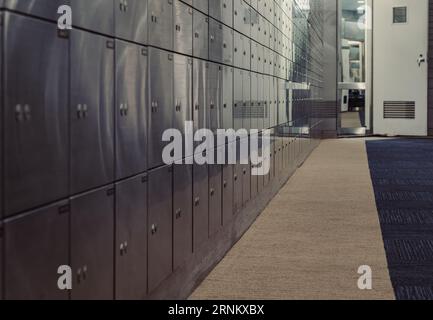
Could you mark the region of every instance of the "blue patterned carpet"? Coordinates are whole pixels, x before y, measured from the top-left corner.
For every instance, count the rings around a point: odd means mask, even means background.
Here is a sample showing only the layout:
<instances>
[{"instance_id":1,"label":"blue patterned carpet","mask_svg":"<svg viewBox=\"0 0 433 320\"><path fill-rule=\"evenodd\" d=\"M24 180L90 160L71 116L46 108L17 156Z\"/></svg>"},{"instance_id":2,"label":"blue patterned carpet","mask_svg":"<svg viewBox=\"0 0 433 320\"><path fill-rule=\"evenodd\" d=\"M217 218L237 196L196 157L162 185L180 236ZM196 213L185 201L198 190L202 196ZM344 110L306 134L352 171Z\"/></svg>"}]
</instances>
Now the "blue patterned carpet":
<instances>
[{"instance_id":1,"label":"blue patterned carpet","mask_svg":"<svg viewBox=\"0 0 433 320\"><path fill-rule=\"evenodd\" d=\"M396 140L380 140L367 142L367 149L372 180L373 182L376 200L390 272L391 280L398 300L433 300L433 140L413 139L398 139Z\"/></svg>"}]
</instances>

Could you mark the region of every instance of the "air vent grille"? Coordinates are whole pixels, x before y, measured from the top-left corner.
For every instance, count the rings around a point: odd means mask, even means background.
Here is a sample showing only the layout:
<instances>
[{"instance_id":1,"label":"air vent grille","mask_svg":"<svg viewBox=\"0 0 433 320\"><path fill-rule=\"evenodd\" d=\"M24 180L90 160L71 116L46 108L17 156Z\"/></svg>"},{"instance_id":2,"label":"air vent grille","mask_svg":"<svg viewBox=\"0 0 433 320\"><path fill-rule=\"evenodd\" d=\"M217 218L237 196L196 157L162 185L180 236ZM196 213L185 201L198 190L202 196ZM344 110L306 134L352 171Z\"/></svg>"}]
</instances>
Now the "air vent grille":
<instances>
[{"instance_id":1,"label":"air vent grille","mask_svg":"<svg viewBox=\"0 0 433 320\"><path fill-rule=\"evenodd\" d=\"M415 102L413 101L385 101L384 104L384 118L387 119L415 119Z\"/></svg>"}]
</instances>

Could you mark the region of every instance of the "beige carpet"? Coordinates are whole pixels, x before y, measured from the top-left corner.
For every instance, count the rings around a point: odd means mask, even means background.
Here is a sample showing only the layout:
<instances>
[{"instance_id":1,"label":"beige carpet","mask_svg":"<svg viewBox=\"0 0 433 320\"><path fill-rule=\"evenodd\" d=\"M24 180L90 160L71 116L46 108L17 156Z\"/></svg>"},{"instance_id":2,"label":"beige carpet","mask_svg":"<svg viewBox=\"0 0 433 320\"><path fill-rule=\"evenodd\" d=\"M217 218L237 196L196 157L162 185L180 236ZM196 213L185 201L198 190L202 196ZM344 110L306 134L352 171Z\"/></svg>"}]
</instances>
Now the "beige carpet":
<instances>
[{"instance_id":1,"label":"beige carpet","mask_svg":"<svg viewBox=\"0 0 433 320\"><path fill-rule=\"evenodd\" d=\"M324 141L299 170L295 174L244 236L192 295L190 299L395 299L390 281L375 203L372 184L370 179L364 139L349 139ZM358 268L362 265L369 265L373 271L373 290L363 291L358 289Z\"/></svg>"}]
</instances>

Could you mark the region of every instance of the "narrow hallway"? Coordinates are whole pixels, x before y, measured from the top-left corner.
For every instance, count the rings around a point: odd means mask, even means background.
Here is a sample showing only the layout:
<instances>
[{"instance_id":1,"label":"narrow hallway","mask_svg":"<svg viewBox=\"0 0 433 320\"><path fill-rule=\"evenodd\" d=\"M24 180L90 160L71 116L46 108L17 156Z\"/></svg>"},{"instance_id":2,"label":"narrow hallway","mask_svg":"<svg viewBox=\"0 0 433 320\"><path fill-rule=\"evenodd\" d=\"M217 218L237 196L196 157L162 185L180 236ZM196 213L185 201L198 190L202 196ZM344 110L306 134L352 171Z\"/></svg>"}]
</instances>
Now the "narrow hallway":
<instances>
[{"instance_id":1,"label":"narrow hallway","mask_svg":"<svg viewBox=\"0 0 433 320\"><path fill-rule=\"evenodd\" d=\"M364 139L342 139L323 141L301 168L293 176L250 229L192 295L191 299L394 299L394 293L391 285L369 169L365 143ZM373 273L373 290L360 290L357 285L359 276L357 272L361 265L369 265Z\"/></svg>"}]
</instances>

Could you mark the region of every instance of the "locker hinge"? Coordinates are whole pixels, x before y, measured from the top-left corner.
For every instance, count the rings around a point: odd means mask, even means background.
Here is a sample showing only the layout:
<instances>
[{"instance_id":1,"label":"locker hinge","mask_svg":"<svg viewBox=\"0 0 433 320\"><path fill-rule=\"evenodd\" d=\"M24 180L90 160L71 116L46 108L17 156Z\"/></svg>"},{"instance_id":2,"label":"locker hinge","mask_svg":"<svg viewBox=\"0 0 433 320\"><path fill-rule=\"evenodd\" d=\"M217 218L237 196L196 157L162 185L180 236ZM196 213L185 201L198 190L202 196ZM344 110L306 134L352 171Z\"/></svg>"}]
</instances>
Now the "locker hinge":
<instances>
[{"instance_id":1,"label":"locker hinge","mask_svg":"<svg viewBox=\"0 0 433 320\"><path fill-rule=\"evenodd\" d=\"M70 212L70 205L67 205L59 207L59 210L58 211L60 215L65 214Z\"/></svg>"},{"instance_id":2,"label":"locker hinge","mask_svg":"<svg viewBox=\"0 0 433 320\"><path fill-rule=\"evenodd\" d=\"M142 176L141 181L143 183L147 183L148 181L148 175L146 174Z\"/></svg>"},{"instance_id":3,"label":"locker hinge","mask_svg":"<svg viewBox=\"0 0 433 320\"><path fill-rule=\"evenodd\" d=\"M115 192L115 189L113 188L109 189L107 191L107 196L113 196Z\"/></svg>"},{"instance_id":4,"label":"locker hinge","mask_svg":"<svg viewBox=\"0 0 433 320\"><path fill-rule=\"evenodd\" d=\"M69 39L70 35L70 32L67 30L58 30L58 37L60 38Z\"/></svg>"}]
</instances>

